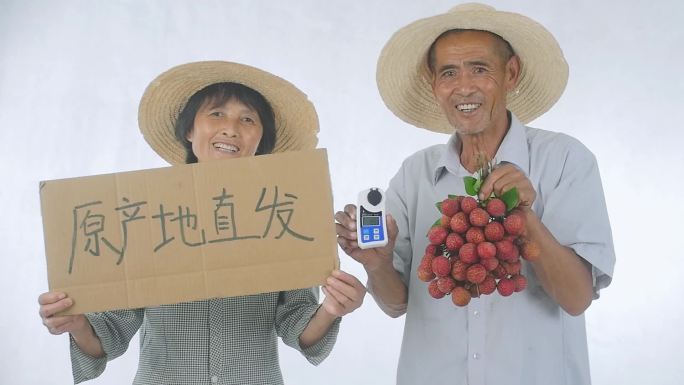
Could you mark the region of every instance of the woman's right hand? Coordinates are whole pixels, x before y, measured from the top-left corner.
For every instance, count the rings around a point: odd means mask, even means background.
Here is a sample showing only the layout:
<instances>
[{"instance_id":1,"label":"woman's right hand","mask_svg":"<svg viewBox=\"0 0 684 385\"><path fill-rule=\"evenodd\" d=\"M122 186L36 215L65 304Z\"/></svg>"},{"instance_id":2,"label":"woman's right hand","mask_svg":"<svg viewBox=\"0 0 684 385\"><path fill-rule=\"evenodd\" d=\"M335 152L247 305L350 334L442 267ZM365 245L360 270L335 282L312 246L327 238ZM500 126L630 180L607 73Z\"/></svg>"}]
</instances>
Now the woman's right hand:
<instances>
[{"instance_id":1,"label":"woman's right hand","mask_svg":"<svg viewBox=\"0 0 684 385\"><path fill-rule=\"evenodd\" d=\"M43 324L52 335L59 335L68 332L74 334L80 334L90 329L90 325L87 319L83 314L71 315L55 315L58 313L69 308L73 305L73 300L64 293L60 292L47 292L42 294L37 298L40 306L39 313Z\"/></svg>"}]
</instances>

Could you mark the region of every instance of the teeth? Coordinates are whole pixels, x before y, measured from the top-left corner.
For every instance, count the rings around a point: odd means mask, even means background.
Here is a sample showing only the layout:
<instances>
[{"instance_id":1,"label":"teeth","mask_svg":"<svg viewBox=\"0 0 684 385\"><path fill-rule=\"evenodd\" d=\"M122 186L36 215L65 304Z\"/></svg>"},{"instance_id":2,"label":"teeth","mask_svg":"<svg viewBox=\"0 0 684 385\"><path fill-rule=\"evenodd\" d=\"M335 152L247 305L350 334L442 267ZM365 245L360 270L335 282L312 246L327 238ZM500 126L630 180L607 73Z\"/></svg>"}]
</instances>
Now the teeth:
<instances>
[{"instance_id":1,"label":"teeth","mask_svg":"<svg viewBox=\"0 0 684 385\"><path fill-rule=\"evenodd\" d=\"M214 143L214 147L219 150L231 152L238 152L239 150L239 148L237 146L229 144L223 143Z\"/></svg>"},{"instance_id":2,"label":"teeth","mask_svg":"<svg viewBox=\"0 0 684 385\"><path fill-rule=\"evenodd\" d=\"M479 103L470 103L468 104L460 104L456 106L457 109L462 112L469 112L473 111L478 108L479 108L481 104Z\"/></svg>"}]
</instances>

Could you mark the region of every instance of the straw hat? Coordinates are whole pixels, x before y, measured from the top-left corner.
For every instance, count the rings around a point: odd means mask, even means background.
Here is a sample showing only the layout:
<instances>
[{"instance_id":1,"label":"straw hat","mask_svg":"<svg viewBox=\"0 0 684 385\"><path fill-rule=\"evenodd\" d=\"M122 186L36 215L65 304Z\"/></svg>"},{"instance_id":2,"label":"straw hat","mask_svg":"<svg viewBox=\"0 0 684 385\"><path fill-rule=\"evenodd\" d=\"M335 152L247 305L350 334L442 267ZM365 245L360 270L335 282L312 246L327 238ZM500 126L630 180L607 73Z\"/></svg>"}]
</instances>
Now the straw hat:
<instances>
[{"instance_id":1,"label":"straw hat","mask_svg":"<svg viewBox=\"0 0 684 385\"><path fill-rule=\"evenodd\" d=\"M471 29L489 31L502 37L509 42L521 62L521 71L516 92L509 93L506 106L524 123L528 123L550 109L560 97L567 83L568 75L568 66L556 40L542 25L520 14L498 11L487 5L470 3L457 6L446 13L416 21L402 28L393 35L382 50L377 67L377 84L383 100L392 112L407 123L436 132L453 133L454 128L449 123L444 113L436 101L432 92L431 83L432 76L427 64L427 54L430 46L440 34L452 29Z\"/></svg>"},{"instance_id":2,"label":"straw hat","mask_svg":"<svg viewBox=\"0 0 684 385\"><path fill-rule=\"evenodd\" d=\"M162 158L172 164L185 164L186 150L176 138L174 132L174 126L180 113L191 96L207 86L215 83L228 82L240 83L261 93L270 104L274 112L276 131L276 143L273 152L295 151L315 148L319 129L318 118L314 107L305 94L288 81L260 69L237 63L221 61L205 61L184 64L174 67L161 74L148 85L141 99L138 114L139 127L146 141Z\"/></svg>"}]
</instances>

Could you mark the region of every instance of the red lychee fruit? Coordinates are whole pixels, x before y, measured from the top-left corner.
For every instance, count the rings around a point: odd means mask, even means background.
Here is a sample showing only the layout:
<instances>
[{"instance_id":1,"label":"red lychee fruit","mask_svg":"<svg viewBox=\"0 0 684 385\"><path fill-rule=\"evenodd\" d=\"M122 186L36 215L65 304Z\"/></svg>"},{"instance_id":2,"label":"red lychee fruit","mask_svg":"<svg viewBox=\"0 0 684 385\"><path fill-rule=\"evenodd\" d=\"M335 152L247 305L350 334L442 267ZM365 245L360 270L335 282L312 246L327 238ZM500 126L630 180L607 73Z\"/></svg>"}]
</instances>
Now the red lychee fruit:
<instances>
[{"instance_id":1,"label":"red lychee fruit","mask_svg":"<svg viewBox=\"0 0 684 385\"><path fill-rule=\"evenodd\" d=\"M468 281L477 284L483 282L487 274L485 267L480 264L474 264L467 269L466 274Z\"/></svg>"},{"instance_id":2,"label":"red lychee fruit","mask_svg":"<svg viewBox=\"0 0 684 385\"><path fill-rule=\"evenodd\" d=\"M444 256L435 256L432 261L432 269L435 274L439 277L444 277L450 274L451 270L451 264L448 258Z\"/></svg>"},{"instance_id":3,"label":"red lychee fruit","mask_svg":"<svg viewBox=\"0 0 684 385\"><path fill-rule=\"evenodd\" d=\"M444 228L439 226L434 226L429 230L428 235L429 242L434 245L439 245L444 242L448 234L448 230Z\"/></svg>"},{"instance_id":4,"label":"red lychee fruit","mask_svg":"<svg viewBox=\"0 0 684 385\"><path fill-rule=\"evenodd\" d=\"M448 294L454 289L455 285L455 281L450 277L441 277L437 279L437 286L439 290L446 294Z\"/></svg>"},{"instance_id":5,"label":"red lychee fruit","mask_svg":"<svg viewBox=\"0 0 684 385\"><path fill-rule=\"evenodd\" d=\"M477 252L478 256L482 259L495 259L497 251L495 244L486 241L477 244Z\"/></svg>"},{"instance_id":6,"label":"red lychee fruit","mask_svg":"<svg viewBox=\"0 0 684 385\"><path fill-rule=\"evenodd\" d=\"M458 286L453 289L451 293L452 301L455 305L463 307L467 305L470 301L471 295L469 291L463 287Z\"/></svg>"},{"instance_id":7,"label":"red lychee fruit","mask_svg":"<svg viewBox=\"0 0 684 385\"><path fill-rule=\"evenodd\" d=\"M493 217L499 217L503 216L506 212L506 205L501 199L497 198L493 198L489 200L486 206L486 211Z\"/></svg>"},{"instance_id":8,"label":"red lychee fruit","mask_svg":"<svg viewBox=\"0 0 684 385\"><path fill-rule=\"evenodd\" d=\"M497 247L497 252L496 257L503 261L513 261L517 260L518 256L519 256L517 247L511 242L507 240L503 240L495 243L496 249Z\"/></svg>"},{"instance_id":9,"label":"red lychee fruit","mask_svg":"<svg viewBox=\"0 0 684 385\"><path fill-rule=\"evenodd\" d=\"M505 218L503 224L505 229L507 233L518 236L523 234L525 229L525 219L522 213L516 210L514 210Z\"/></svg>"},{"instance_id":10,"label":"red lychee fruit","mask_svg":"<svg viewBox=\"0 0 684 385\"><path fill-rule=\"evenodd\" d=\"M460 260L457 260L452 263L451 277L458 281L466 281L467 278L466 273L467 270L470 265Z\"/></svg>"},{"instance_id":11,"label":"red lychee fruit","mask_svg":"<svg viewBox=\"0 0 684 385\"><path fill-rule=\"evenodd\" d=\"M501 223L496 221L492 221L487 224L484 229L485 238L489 241L494 242L504 239L505 231L504 227Z\"/></svg>"},{"instance_id":12,"label":"red lychee fruit","mask_svg":"<svg viewBox=\"0 0 684 385\"><path fill-rule=\"evenodd\" d=\"M448 230L449 230L451 217L443 214L440 220L439 225L440 226Z\"/></svg>"},{"instance_id":13,"label":"red lychee fruit","mask_svg":"<svg viewBox=\"0 0 684 385\"><path fill-rule=\"evenodd\" d=\"M527 286L528 281L527 281L526 277L520 274L518 274L511 277L511 278L515 284L515 292L519 292L524 290Z\"/></svg>"},{"instance_id":14,"label":"red lychee fruit","mask_svg":"<svg viewBox=\"0 0 684 385\"><path fill-rule=\"evenodd\" d=\"M437 245L429 244L426 246L425 253L425 254L436 255L438 254L439 247Z\"/></svg>"},{"instance_id":15,"label":"red lychee fruit","mask_svg":"<svg viewBox=\"0 0 684 385\"><path fill-rule=\"evenodd\" d=\"M428 282L435 278L435 275L432 269L432 261L434 256L430 254L425 254L422 259L417 270L417 275L420 280L424 282Z\"/></svg>"},{"instance_id":16,"label":"red lychee fruit","mask_svg":"<svg viewBox=\"0 0 684 385\"><path fill-rule=\"evenodd\" d=\"M515 284L513 280L507 278L503 278L498 281L497 286L497 290L499 294L505 297L506 296L510 296L515 290Z\"/></svg>"},{"instance_id":17,"label":"red lychee fruit","mask_svg":"<svg viewBox=\"0 0 684 385\"><path fill-rule=\"evenodd\" d=\"M478 262L479 259L476 248L476 245L472 243L465 243L459 250L459 259L468 264L472 264Z\"/></svg>"},{"instance_id":18,"label":"red lychee fruit","mask_svg":"<svg viewBox=\"0 0 684 385\"><path fill-rule=\"evenodd\" d=\"M460 209L459 201L456 199L451 198L447 198L442 201L441 206L441 210L442 214L447 215L445 216L451 217L459 211Z\"/></svg>"},{"instance_id":19,"label":"red lychee fruit","mask_svg":"<svg viewBox=\"0 0 684 385\"><path fill-rule=\"evenodd\" d=\"M462 237L457 233L451 233L446 237L445 244L447 249L451 252L458 252L458 251L462 246L465 243Z\"/></svg>"},{"instance_id":20,"label":"red lychee fruit","mask_svg":"<svg viewBox=\"0 0 684 385\"><path fill-rule=\"evenodd\" d=\"M467 230L466 235L466 241L471 243L478 244L484 241L485 241L485 237L483 229L479 227L472 227Z\"/></svg>"},{"instance_id":21,"label":"red lychee fruit","mask_svg":"<svg viewBox=\"0 0 684 385\"><path fill-rule=\"evenodd\" d=\"M509 275L515 275L520 273L521 269L521 264L518 260L514 262L503 262L501 263L504 267Z\"/></svg>"},{"instance_id":22,"label":"red lychee fruit","mask_svg":"<svg viewBox=\"0 0 684 385\"><path fill-rule=\"evenodd\" d=\"M496 281L493 276L489 275L487 275L483 281L483 282L478 285L478 288L481 294L488 295L492 293L496 290L497 286Z\"/></svg>"},{"instance_id":23,"label":"red lychee fruit","mask_svg":"<svg viewBox=\"0 0 684 385\"><path fill-rule=\"evenodd\" d=\"M482 227L486 226L490 219L489 215L486 210L479 207L475 207L470 213L469 216L469 220L472 226Z\"/></svg>"},{"instance_id":24,"label":"red lychee fruit","mask_svg":"<svg viewBox=\"0 0 684 385\"><path fill-rule=\"evenodd\" d=\"M464 234L470 226L467 216L464 212L458 212L451 218L450 223L450 227L453 232Z\"/></svg>"},{"instance_id":25,"label":"red lychee fruit","mask_svg":"<svg viewBox=\"0 0 684 385\"><path fill-rule=\"evenodd\" d=\"M436 299L439 299L444 297L445 295L446 294L441 291L440 291L437 285L438 280L434 280L429 283L428 287L428 291L431 296Z\"/></svg>"},{"instance_id":26,"label":"red lychee fruit","mask_svg":"<svg viewBox=\"0 0 684 385\"><path fill-rule=\"evenodd\" d=\"M480 264L484 266L487 271L492 271L498 267L500 263L498 259L496 258L481 258L479 262Z\"/></svg>"},{"instance_id":27,"label":"red lychee fruit","mask_svg":"<svg viewBox=\"0 0 684 385\"><path fill-rule=\"evenodd\" d=\"M497 279L507 278L508 274L505 268L500 264L498 266L491 271L491 274Z\"/></svg>"},{"instance_id":28,"label":"red lychee fruit","mask_svg":"<svg viewBox=\"0 0 684 385\"><path fill-rule=\"evenodd\" d=\"M463 198L460 204L461 211L468 215L470 214L472 210L478 207L478 203L477 200L472 197L468 196Z\"/></svg>"}]
</instances>

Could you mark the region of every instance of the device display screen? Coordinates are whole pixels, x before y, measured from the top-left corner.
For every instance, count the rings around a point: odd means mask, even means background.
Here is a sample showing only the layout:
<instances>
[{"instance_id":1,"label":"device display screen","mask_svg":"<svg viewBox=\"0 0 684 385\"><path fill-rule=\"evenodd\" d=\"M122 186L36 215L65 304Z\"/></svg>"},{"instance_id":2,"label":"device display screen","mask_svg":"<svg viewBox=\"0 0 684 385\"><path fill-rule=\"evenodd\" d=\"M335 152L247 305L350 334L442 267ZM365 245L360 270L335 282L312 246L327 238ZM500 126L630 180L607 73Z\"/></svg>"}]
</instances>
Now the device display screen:
<instances>
[{"instance_id":1,"label":"device display screen","mask_svg":"<svg viewBox=\"0 0 684 385\"><path fill-rule=\"evenodd\" d=\"M376 226L380 225L380 217L378 216L365 216L363 217L362 218L362 226Z\"/></svg>"}]
</instances>

